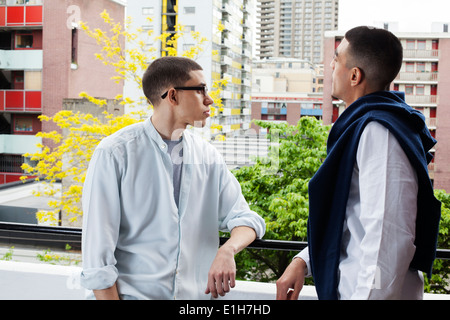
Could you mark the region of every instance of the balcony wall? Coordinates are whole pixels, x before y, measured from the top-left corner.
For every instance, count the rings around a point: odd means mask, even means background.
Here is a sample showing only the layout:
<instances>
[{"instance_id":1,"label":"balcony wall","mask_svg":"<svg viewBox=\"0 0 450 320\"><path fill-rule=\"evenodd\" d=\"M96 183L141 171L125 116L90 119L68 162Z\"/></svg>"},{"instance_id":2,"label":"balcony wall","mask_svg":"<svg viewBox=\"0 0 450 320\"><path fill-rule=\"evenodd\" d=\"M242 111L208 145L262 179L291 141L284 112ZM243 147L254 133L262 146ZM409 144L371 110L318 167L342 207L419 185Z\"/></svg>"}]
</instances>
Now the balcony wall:
<instances>
[{"instance_id":1,"label":"balcony wall","mask_svg":"<svg viewBox=\"0 0 450 320\"><path fill-rule=\"evenodd\" d=\"M394 79L398 82L399 81L414 82L412 83L421 82L438 82L439 80L439 73L435 72L400 72L396 79Z\"/></svg>"},{"instance_id":2,"label":"balcony wall","mask_svg":"<svg viewBox=\"0 0 450 320\"><path fill-rule=\"evenodd\" d=\"M0 50L0 69L7 70L43 70L43 50Z\"/></svg>"},{"instance_id":3,"label":"balcony wall","mask_svg":"<svg viewBox=\"0 0 450 320\"><path fill-rule=\"evenodd\" d=\"M403 54L405 59L433 59L431 60L439 59L440 55L440 54L439 50L424 50L404 49Z\"/></svg>"},{"instance_id":4,"label":"balcony wall","mask_svg":"<svg viewBox=\"0 0 450 320\"><path fill-rule=\"evenodd\" d=\"M40 113L42 110L42 91L26 90L0 90L0 111L7 111L30 112L35 112Z\"/></svg>"},{"instance_id":5,"label":"balcony wall","mask_svg":"<svg viewBox=\"0 0 450 320\"><path fill-rule=\"evenodd\" d=\"M5 26L9 27L18 26L43 26L43 5L28 5L24 6L22 5L6 6L2 5L4 6L0 6L0 26ZM41 2L35 0L36 4L37 3Z\"/></svg>"},{"instance_id":6,"label":"balcony wall","mask_svg":"<svg viewBox=\"0 0 450 320\"><path fill-rule=\"evenodd\" d=\"M42 138L31 135L0 135L0 154L15 154L19 155L27 153L36 153L41 150L36 145L42 143Z\"/></svg>"},{"instance_id":7,"label":"balcony wall","mask_svg":"<svg viewBox=\"0 0 450 320\"><path fill-rule=\"evenodd\" d=\"M80 274L81 268L74 266L65 266L36 263L5 261L0 261L0 300L78 300L85 299L87 292L80 285ZM266 283L243 281L237 281L235 288L224 297L219 298L219 300L274 300L276 296L276 287L274 283ZM317 296L314 287L310 286L305 286L300 295L299 300L317 300ZM450 295L446 295L424 294L424 300L450 300Z\"/></svg>"}]
</instances>

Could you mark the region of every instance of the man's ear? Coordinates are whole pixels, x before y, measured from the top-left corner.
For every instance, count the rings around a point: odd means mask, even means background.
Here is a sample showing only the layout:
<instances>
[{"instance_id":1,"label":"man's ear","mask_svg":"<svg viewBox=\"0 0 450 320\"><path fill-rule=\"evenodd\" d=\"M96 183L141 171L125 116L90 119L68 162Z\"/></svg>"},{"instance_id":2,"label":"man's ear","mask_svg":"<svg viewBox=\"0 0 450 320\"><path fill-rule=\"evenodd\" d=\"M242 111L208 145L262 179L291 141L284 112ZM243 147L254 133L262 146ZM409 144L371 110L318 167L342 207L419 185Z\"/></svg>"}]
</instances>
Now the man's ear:
<instances>
[{"instance_id":1,"label":"man's ear","mask_svg":"<svg viewBox=\"0 0 450 320\"><path fill-rule=\"evenodd\" d=\"M364 75L363 71L359 68L357 67L355 67L351 69L351 85L354 87L359 85L364 79Z\"/></svg>"},{"instance_id":2,"label":"man's ear","mask_svg":"<svg viewBox=\"0 0 450 320\"><path fill-rule=\"evenodd\" d=\"M177 91L174 89L170 89L168 93L168 98L169 102L173 104L177 104L177 99L178 99L177 95Z\"/></svg>"}]
</instances>

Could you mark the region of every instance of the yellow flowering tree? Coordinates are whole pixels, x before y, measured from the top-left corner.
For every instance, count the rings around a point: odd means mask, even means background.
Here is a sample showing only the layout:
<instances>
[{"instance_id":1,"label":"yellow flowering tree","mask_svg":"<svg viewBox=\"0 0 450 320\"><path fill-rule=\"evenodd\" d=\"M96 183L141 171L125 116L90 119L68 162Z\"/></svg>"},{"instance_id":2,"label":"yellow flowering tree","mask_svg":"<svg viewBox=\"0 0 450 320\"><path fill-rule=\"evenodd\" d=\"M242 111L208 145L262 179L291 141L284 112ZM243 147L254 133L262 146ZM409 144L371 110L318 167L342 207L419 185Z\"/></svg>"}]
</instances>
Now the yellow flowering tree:
<instances>
[{"instance_id":1,"label":"yellow flowering tree","mask_svg":"<svg viewBox=\"0 0 450 320\"><path fill-rule=\"evenodd\" d=\"M35 165L23 164L22 169L28 174L21 179L26 180L31 175L44 184L44 189L39 192L35 192L35 196L45 196L53 198L47 203L52 210L38 212L37 217L40 222L48 222L52 224L60 223L60 211L68 216L68 221L76 224L78 217L82 215L81 202L82 188L85 178L85 174L93 152L98 143L105 137L129 125L143 120L149 116L145 110L134 111L120 115L116 115L107 111L107 106L111 101L96 98L82 91L79 96L86 99L103 110L101 119L93 115L67 110L62 110L51 117L40 116L41 121L52 121L59 127L60 131L41 132L36 135L53 143L46 145L40 144L41 151L34 154L27 154L23 155L34 161ZM141 76L150 62L156 58L157 51L155 47L147 47L142 37L143 29L132 30L132 18L127 18L124 23L114 21L104 10L101 15L108 31L97 29L92 30L86 23L80 22L80 26L89 37L94 38L102 51L94 56L106 65L114 68L116 74L111 80L119 83L123 81L133 81L142 89L142 81ZM183 26L177 25L175 35L164 33L155 37L151 29L145 36L152 37L166 43L168 55L177 55L176 42L179 38L185 35ZM196 41L195 45L181 54L194 60L202 51L207 39L197 32L191 32L192 38ZM216 106L211 108L212 117L217 114L217 108L222 108L220 93L221 89L227 84L225 80L214 81L211 96L214 100ZM137 100L117 95L114 102L127 107L132 110L135 105L148 105L146 98L142 96ZM64 181L65 188L55 187L58 181ZM219 126L213 124L211 128L216 130Z\"/></svg>"}]
</instances>

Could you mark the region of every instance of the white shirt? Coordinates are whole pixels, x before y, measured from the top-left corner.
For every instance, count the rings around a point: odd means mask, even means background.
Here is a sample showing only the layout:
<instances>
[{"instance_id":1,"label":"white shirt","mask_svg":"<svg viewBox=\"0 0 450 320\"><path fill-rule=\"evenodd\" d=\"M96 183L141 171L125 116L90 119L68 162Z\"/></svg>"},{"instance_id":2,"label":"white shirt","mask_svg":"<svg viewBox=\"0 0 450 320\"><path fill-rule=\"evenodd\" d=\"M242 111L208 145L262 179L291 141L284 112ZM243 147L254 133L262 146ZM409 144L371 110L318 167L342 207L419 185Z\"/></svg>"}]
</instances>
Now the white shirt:
<instances>
[{"instance_id":1,"label":"white shirt","mask_svg":"<svg viewBox=\"0 0 450 320\"><path fill-rule=\"evenodd\" d=\"M342 237L339 271L338 297L344 299L423 299L423 278L420 272L408 269L415 252L415 221L417 213L417 201L418 185L416 173L395 137L382 125L376 122L372 122L367 125L360 138L353 172ZM305 260L310 271L308 248L296 256Z\"/></svg>"},{"instance_id":2,"label":"white shirt","mask_svg":"<svg viewBox=\"0 0 450 320\"><path fill-rule=\"evenodd\" d=\"M248 226L254 229L258 237L263 237L265 230L264 220L251 210L242 195L239 183L228 169L222 158L215 148L187 130L183 134L183 165L178 208L173 197L173 163L167 151L167 146L149 120L129 126L102 141L95 151L87 172L83 193L83 267L81 282L86 289L107 289L116 282L122 298L151 299L210 299L205 293L208 271L217 252L219 241L218 230L226 231L238 226Z\"/></svg>"}]
</instances>

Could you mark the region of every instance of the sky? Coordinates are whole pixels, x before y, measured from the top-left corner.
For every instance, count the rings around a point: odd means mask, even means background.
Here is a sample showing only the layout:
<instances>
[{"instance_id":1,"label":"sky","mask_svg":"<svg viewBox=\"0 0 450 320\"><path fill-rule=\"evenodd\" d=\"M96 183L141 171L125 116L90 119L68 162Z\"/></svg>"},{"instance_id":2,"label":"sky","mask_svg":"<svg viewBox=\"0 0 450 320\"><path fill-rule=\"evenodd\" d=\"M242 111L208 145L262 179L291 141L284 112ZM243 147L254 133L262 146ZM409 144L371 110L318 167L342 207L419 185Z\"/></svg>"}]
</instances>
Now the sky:
<instances>
[{"instance_id":1,"label":"sky","mask_svg":"<svg viewBox=\"0 0 450 320\"><path fill-rule=\"evenodd\" d=\"M441 22L450 23L450 0L339 0L339 30L344 31L356 26L365 25L375 25L376 22L398 22L398 30L392 31L405 32L432 32L431 26L432 22Z\"/></svg>"}]
</instances>

